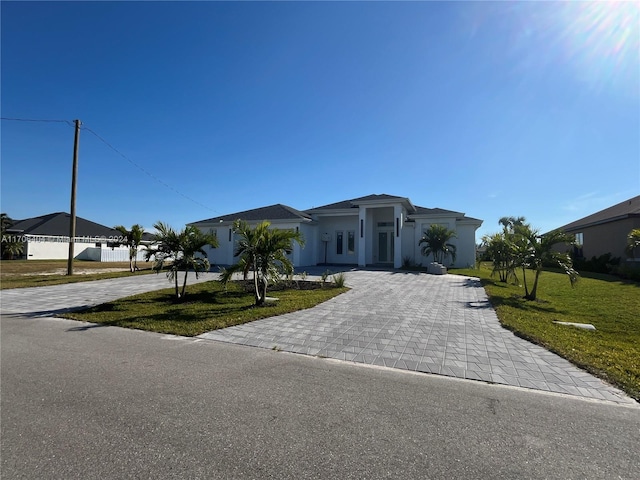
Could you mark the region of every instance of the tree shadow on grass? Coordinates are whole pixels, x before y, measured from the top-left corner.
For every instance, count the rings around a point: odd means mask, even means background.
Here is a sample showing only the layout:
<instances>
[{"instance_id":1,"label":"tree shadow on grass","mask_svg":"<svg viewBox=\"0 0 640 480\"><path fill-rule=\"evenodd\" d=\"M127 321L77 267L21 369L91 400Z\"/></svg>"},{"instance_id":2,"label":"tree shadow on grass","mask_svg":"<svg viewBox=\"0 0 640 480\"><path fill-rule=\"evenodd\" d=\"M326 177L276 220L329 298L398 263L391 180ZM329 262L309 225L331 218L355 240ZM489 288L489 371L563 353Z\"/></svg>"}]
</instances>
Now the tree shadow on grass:
<instances>
[{"instance_id":1,"label":"tree shadow on grass","mask_svg":"<svg viewBox=\"0 0 640 480\"><path fill-rule=\"evenodd\" d=\"M514 294L509 296L493 295L489 296L489 301L494 308L501 306L505 306L525 311L539 312L559 314L563 312L551 306L545 306L546 302L525 300L521 295Z\"/></svg>"}]
</instances>

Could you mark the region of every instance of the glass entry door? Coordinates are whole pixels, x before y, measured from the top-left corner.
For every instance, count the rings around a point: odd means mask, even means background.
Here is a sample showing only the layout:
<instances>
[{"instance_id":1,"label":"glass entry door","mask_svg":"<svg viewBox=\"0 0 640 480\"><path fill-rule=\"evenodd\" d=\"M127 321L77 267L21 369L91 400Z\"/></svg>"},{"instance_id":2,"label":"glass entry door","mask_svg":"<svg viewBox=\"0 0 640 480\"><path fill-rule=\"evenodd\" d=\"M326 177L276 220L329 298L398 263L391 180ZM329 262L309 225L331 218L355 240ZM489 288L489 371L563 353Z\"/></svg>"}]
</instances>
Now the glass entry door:
<instances>
[{"instance_id":1,"label":"glass entry door","mask_svg":"<svg viewBox=\"0 0 640 480\"><path fill-rule=\"evenodd\" d=\"M378 231L378 262L383 263L393 263L394 257L394 240L392 231Z\"/></svg>"}]
</instances>

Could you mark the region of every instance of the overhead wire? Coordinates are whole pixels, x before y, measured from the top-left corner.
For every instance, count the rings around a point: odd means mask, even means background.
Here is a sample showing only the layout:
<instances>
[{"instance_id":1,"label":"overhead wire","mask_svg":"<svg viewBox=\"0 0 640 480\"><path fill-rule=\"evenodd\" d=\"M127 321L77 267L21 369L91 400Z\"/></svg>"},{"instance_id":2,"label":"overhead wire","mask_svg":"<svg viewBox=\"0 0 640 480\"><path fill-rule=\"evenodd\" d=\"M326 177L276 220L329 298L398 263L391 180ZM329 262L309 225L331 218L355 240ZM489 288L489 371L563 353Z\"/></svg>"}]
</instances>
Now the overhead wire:
<instances>
[{"instance_id":1,"label":"overhead wire","mask_svg":"<svg viewBox=\"0 0 640 480\"><path fill-rule=\"evenodd\" d=\"M81 123L80 129L88 131L112 150L146 175L173 192L199 206L215 213L221 213L197 201L176 189L159 178L132 160L112 145L106 140L90 128ZM29 122L42 122L65 123L71 126L75 126L74 123L68 120L56 119L31 119L7 117L0 117L1 120Z\"/></svg>"}]
</instances>

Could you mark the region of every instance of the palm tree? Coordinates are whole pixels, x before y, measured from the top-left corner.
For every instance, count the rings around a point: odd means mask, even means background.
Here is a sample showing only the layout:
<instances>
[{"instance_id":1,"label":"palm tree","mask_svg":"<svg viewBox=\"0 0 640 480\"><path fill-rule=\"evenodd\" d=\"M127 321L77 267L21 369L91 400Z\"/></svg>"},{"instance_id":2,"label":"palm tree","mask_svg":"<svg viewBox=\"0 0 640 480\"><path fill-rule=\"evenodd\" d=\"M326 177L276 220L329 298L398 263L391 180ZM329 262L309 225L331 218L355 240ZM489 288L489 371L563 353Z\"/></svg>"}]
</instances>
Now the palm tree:
<instances>
[{"instance_id":1,"label":"palm tree","mask_svg":"<svg viewBox=\"0 0 640 480\"><path fill-rule=\"evenodd\" d=\"M269 282L276 282L280 280L282 274L293 274L293 265L287 256L292 252L294 241L303 247L304 243L303 236L298 232L292 230L270 229L270 223L266 221L259 223L255 228L251 228L245 221L237 220L233 227L234 232L241 237L234 252L234 256L239 258L238 262L222 272L221 281L225 286L235 273L242 272L246 280L249 271L254 271L254 284L255 306L264 304Z\"/></svg>"},{"instance_id":2,"label":"palm tree","mask_svg":"<svg viewBox=\"0 0 640 480\"><path fill-rule=\"evenodd\" d=\"M171 262L168 266L167 279L174 282L176 299L179 301L184 299L189 269L193 269L197 279L201 272L208 272L210 265L204 247L208 245L215 248L219 245L216 236L211 233L205 234L195 226L188 226L177 233L173 228L162 222L158 222L153 226L158 232L153 246L149 247L145 252L145 259L155 258L153 269L160 273L166 263ZM179 271L184 271L184 278L181 291L179 291L178 276Z\"/></svg>"},{"instance_id":3,"label":"palm tree","mask_svg":"<svg viewBox=\"0 0 640 480\"><path fill-rule=\"evenodd\" d=\"M9 217L6 213L1 213L0 216L1 253L0 254L2 259L12 259L17 256L21 256L24 251L24 243L14 236L6 235L6 231L14 224L14 220Z\"/></svg>"},{"instance_id":4,"label":"palm tree","mask_svg":"<svg viewBox=\"0 0 640 480\"><path fill-rule=\"evenodd\" d=\"M525 224L526 218L522 216L516 217L510 216L500 217L499 222L503 227L503 231L506 233L513 233L516 227L521 226Z\"/></svg>"},{"instance_id":5,"label":"palm tree","mask_svg":"<svg viewBox=\"0 0 640 480\"><path fill-rule=\"evenodd\" d=\"M517 282L514 245L512 244L504 233L497 233L490 235L486 235L481 239L486 249L486 253L493 263L493 268L491 275L498 275L501 282L507 282L511 279Z\"/></svg>"},{"instance_id":6,"label":"palm tree","mask_svg":"<svg viewBox=\"0 0 640 480\"><path fill-rule=\"evenodd\" d=\"M627 241L627 245L626 250L629 256L635 258L634 252L636 248L640 247L640 229L634 229L628 234Z\"/></svg>"},{"instance_id":7,"label":"palm tree","mask_svg":"<svg viewBox=\"0 0 640 480\"><path fill-rule=\"evenodd\" d=\"M134 270L138 270L137 263L137 254L144 232L144 228L138 224L134 224L131 228L131 230L127 230L124 226L120 225L113 227L121 233L125 241L123 242L129 249L130 270L133 274Z\"/></svg>"},{"instance_id":8,"label":"palm tree","mask_svg":"<svg viewBox=\"0 0 640 480\"><path fill-rule=\"evenodd\" d=\"M538 230L532 229L529 224L515 226L514 233L519 244L518 255L519 263L523 270L525 291L525 299L536 300L539 278L544 264L551 263L561 268L568 276L572 287L578 281L579 275L573 268L572 260L568 254L555 251L554 246L558 244L572 244L576 239L560 230L555 230L544 235L540 235ZM535 277L531 291L527 290L526 268L535 270Z\"/></svg>"},{"instance_id":9,"label":"palm tree","mask_svg":"<svg viewBox=\"0 0 640 480\"><path fill-rule=\"evenodd\" d=\"M457 238L457 234L454 230L450 230L445 226L436 224L432 224L424 234L421 240L419 241L419 245L425 244L421 249L422 256L426 256L433 255L434 261L441 264L447 256L451 256L452 261L455 261L456 257L456 246L448 242L453 238Z\"/></svg>"}]
</instances>

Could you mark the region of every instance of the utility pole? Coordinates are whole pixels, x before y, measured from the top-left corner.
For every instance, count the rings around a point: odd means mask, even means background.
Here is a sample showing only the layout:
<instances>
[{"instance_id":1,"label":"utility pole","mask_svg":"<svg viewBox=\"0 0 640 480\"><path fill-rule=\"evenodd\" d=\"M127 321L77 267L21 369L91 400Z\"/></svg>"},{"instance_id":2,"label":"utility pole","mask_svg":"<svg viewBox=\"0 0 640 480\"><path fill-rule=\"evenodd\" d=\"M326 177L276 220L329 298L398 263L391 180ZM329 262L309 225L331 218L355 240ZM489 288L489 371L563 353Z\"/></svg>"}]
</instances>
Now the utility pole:
<instances>
[{"instance_id":1,"label":"utility pole","mask_svg":"<svg viewBox=\"0 0 640 480\"><path fill-rule=\"evenodd\" d=\"M75 121L75 133L73 158L72 177L71 194L70 217L69 251L68 255L67 274L69 276L73 275L74 246L76 233L76 198L78 162L79 138L81 121L77 119Z\"/></svg>"}]
</instances>

